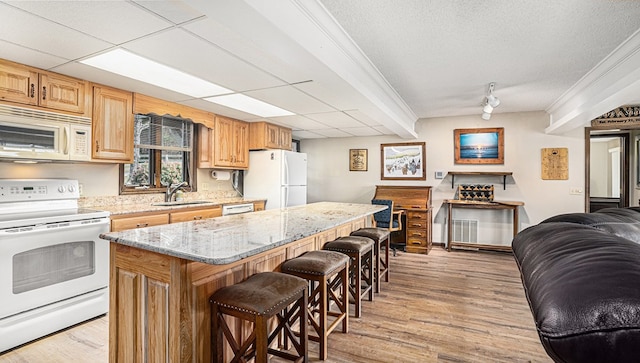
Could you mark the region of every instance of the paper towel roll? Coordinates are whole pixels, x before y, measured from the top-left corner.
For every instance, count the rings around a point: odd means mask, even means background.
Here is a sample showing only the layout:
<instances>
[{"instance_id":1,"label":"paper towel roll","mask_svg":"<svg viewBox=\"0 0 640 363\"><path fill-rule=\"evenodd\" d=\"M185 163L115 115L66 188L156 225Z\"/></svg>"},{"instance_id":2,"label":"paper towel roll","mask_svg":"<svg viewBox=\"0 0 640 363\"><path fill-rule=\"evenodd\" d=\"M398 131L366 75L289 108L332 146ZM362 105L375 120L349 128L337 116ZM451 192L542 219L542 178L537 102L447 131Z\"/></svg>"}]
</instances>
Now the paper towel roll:
<instances>
[{"instance_id":1,"label":"paper towel roll","mask_svg":"<svg viewBox=\"0 0 640 363\"><path fill-rule=\"evenodd\" d=\"M216 180L229 180L231 175L230 171L222 170L212 170L211 173L211 177Z\"/></svg>"}]
</instances>

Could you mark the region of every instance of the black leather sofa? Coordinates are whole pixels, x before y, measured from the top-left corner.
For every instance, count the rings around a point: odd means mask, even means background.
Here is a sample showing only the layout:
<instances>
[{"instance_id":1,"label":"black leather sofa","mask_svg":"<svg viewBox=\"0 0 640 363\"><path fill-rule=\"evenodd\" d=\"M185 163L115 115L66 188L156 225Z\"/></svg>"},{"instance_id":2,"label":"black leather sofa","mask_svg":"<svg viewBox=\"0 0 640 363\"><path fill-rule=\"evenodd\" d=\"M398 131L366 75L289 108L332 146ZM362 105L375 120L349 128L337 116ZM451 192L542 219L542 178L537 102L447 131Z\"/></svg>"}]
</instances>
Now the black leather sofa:
<instances>
[{"instance_id":1,"label":"black leather sofa","mask_svg":"<svg viewBox=\"0 0 640 363\"><path fill-rule=\"evenodd\" d=\"M606 208L593 213L572 213L555 216L520 232L512 242L513 253L519 267L524 288L541 342L549 356L556 362L640 362L640 207L624 208Z\"/></svg>"}]
</instances>

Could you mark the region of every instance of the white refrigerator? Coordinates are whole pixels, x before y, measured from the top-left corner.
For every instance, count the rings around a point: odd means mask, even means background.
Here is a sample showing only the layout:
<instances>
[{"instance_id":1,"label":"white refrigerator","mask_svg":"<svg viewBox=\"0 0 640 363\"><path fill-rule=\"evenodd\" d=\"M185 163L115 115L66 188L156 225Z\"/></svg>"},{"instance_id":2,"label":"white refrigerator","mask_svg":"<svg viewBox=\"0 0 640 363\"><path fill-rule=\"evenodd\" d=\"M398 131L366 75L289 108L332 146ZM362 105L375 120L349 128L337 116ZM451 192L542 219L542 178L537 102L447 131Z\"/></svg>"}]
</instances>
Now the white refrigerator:
<instances>
[{"instance_id":1,"label":"white refrigerator","mask_svg":"<svg viewBox=\"0 0 640 363\"><path fill-rule=\"evenodd\" d=\"M265 209L275 209L305 204L307 200L307 154L283 150L263 150L259 151L251 151L249 157L249 169L244 172L244 198L267 198Z\"/></svg>"}]
</instances>

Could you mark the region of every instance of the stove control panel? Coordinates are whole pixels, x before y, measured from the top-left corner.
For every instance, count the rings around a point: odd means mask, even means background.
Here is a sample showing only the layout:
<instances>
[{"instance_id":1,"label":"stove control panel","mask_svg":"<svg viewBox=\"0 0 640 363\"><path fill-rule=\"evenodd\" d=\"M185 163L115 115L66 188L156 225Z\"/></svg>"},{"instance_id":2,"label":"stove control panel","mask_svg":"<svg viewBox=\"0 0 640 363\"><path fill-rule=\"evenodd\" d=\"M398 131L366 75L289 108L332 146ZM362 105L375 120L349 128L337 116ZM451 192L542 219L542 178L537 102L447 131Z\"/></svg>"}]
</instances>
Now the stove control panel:
<instances>
[{"instance_id":1,"label":"stove control panel","mask_svg":"<svg viewBox=\"0 0 640 363\"><path fill-rule=\"evenodd\" d=\"M15 202L45 200L75 199L79 198L78 185L78 180L58 179L0 179L0 202Z\"/></svg>"}]
</instances>

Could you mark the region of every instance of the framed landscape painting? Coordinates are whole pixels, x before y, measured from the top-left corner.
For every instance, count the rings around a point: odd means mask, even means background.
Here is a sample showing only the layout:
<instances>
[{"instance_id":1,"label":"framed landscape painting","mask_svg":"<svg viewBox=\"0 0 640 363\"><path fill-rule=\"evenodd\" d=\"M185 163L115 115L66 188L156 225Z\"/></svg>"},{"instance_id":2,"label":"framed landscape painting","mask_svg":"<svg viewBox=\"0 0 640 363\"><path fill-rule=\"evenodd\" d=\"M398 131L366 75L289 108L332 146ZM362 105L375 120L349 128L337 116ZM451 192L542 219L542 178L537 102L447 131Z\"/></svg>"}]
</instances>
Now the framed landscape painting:
<instances>
[{"instance_id":1,"label":"framed landscape painting","mask_svg":"<svg viewBox=\"0 0 640 363\"><path fill-rule=\"evenodd\" d=\"M412 143L381 144L381 180L426 180L425 151L425 142L414 142Z\"/></svg>"},{"instance_id":2,"label":"framed landscape painting","mask_svg":"<svg viewBox=\"0 0 640 363\"><path fill-rule=\"evenodd\" d=\"M454 129L454 152L455 164L504 164L504 128L477 128L473 129Z\"/></svg>"}]
</instances>

